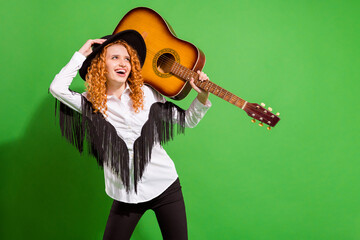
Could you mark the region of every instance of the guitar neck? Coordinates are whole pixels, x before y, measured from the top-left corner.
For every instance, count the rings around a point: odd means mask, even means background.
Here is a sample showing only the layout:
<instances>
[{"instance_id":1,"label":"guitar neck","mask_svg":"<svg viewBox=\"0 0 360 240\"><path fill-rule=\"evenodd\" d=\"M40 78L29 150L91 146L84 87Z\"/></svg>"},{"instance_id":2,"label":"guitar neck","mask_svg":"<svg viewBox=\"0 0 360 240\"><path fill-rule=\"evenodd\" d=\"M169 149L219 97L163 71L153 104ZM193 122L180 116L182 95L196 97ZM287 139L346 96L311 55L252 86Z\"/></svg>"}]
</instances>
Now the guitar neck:
<instances>
[{"instance_id":1,"label":"guitar neck","mask_svg":"<svg viewBox=\"0 0 360 240\"><path fill-rule=\"evenodd\" d=\"M199 74L187 68L176 62L174 62L171 67L170 72L174 75L186 81L189 81L192 77L194 80L195 85L215 95L236 106L243 109L246 105L247 101L246 101L232 93L228 91L214 83L209 80L204 81L200 81L199 78Z\"/></svg>"}]
</instances>

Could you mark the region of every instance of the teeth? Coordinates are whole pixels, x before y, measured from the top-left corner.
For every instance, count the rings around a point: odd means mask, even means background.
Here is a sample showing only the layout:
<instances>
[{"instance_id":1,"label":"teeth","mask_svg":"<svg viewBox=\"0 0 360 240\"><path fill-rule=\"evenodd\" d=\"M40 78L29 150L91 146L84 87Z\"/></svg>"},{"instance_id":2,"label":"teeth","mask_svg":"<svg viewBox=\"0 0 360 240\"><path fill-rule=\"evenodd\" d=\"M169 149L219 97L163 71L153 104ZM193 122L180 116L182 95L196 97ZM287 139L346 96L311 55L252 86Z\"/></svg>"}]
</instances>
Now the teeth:
<instances>
[{"instance_id":1,"label":"teeth","mask_svg":"<svg viewBox=\"0 0 360 240\"><path fill-rule=\"evenodd\" d=\"M125 70L120 70L115 72L120 73L124 74L125 72Z\"/></svg>"}]
</instances>

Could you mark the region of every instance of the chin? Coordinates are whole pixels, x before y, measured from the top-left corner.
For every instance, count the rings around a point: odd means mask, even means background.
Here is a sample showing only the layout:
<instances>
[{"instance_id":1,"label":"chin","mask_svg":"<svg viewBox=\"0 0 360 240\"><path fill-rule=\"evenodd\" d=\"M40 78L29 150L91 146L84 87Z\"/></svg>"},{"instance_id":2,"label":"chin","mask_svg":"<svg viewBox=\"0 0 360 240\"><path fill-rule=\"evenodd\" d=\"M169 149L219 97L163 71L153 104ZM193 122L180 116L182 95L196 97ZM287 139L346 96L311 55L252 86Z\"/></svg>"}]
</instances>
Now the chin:
<instances>
[{"instance_id":1,"label":"chin","mask_svg":"<svg viewBox=\"0 0 360 240\"><path fill-rule=\"evenodd\" d=\"M115 83L125 83L126 82L128 78L127 77L125 78L126 77L120 78L116 77L118 78L108 78L107 81Z\"/></svg>"}]
</instances>

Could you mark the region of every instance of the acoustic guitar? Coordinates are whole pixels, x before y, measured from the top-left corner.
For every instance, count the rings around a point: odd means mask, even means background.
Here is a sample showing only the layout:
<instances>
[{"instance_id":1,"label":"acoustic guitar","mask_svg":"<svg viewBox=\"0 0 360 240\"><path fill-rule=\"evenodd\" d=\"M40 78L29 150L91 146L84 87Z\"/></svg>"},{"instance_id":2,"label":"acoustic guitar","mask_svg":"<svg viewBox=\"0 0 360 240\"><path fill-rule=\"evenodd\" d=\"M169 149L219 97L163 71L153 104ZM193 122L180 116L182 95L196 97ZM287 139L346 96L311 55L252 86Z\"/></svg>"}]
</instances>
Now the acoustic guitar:
<instances>
[{"instance_id":1,"label":"acoustic guitar","mask_svg":"<svg viewBox=\"0 0 360 240\"><path fill-rule=\"evenodd\" d=\"M256 119L260 121L259 125L263 127L263 123L269 125L268 129L275 126L280 119L277 114L271 113L271 108L265 109L263 104L250 103L237 96L208 80L201 82L197 73L198 70L202 70L205 64L205 56L203 52L191 43L177 38L174 31L168 22L152 9L143 7L139 7L131 10L123 17L115 29L113 35L123 30L132 29L138 31L143 37L145 41L147 49L147 55L142 69L142 73L145 83L149 85L163 95L176 100L180 100L186 97L192 88L189 82L190 78L194 78L194 83L199 87L217 96L242 109L251 117L254 123Z\"/></svg>"}]
</instances>

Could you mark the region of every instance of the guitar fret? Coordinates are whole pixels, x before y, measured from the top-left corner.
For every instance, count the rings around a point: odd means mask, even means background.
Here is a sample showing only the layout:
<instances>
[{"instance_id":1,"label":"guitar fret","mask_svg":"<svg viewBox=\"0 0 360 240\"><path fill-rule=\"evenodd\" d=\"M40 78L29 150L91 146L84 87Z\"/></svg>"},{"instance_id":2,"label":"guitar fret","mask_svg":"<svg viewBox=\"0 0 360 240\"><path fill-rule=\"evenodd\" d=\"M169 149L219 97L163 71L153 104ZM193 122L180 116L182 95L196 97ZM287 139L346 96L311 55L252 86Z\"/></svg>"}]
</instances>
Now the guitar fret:
<instances>
[{"instance_id":1,"label":"guitar fret","mask_svg":"<svg viewBox=\"0 0 360 240\"><path fill-rule=\"evenodd\" d=\"M237 96L233 94L232 98L232 102L230 103L234 104L238 101L238 97Z\"/></svg>"},{"instance_id":2,"label":"guitar fret","mask_svg":"<svg viewBox=\"0 0 360 240\"><path fill-rule=\"evenodd\" d=\"M210 86L209 90L208 91L213 93L215 88L216 88L215 84L212 83Z\"/></svg>"},{"instance_id":3,"label":"guitar fret","mask_svg":"<svg viewBox=\"0 0 360 240\"><path fill-rule=\"evenodd\" d=\"M178 75L177 70L178 65L176 61L173 66L173 70L171 72L176 75Z\"/></svg>"},{"instance_id":4,"label":"guitar fret","mask_svg":"<svg viewBox=\"0 0 360 240\"><path fill-rule=\"evenodd\" d=\"M181 66L180 71L180 77L183 78L184 72L183 68Z\"/></svg>"},{"instance_id":5,"label":"guitar fret","mask_svg":"<svg viewBox=\"0 0 360 240\"><path fill-rule=\"evenodd\" d=\"M170 67L170 72L173 73L173 69L175 64L172 64L171 69Z\"/></svg>"},{"instance_id":6,"label":"guitar fret","mask_svg":"<svg viewBox=\"0 0 360 240\"><path fill-rule=\"evenodd\" d=\"M233 94L229 93L229 99L227 101L231 103L233 96Z\"/></svg>"},{"instance_id":7,"label":"guitar fret","mask_svg":"<svg viewBox=\"0 0 360 240\"><path fill-rule=\"evenodd\" d=\"M218 96L219 96L219 90L220 92L219 86L216 85L215 89L214 90L214 94Z\"/></svg>"},{"instance_id":8,"label":"guitar fret","mask_svg":"<svg viewBox=\"0 0 360 240\"><path fill-rule=\"evenodd\" d=\"M208 82L208 80L203 82L205 82L205 85L203 89L207 91L208 91L209 80Z\"/></svg>"},{"instance_id":9,"label":"guitar fret","mask_svg":"<svg viewBox=\"0 0 360 240\"><path fill-rule=\"evenodd\" d=\"M225 94L223 98L225 101L229 101L229 97L228 99L229 95L228 97L229 92L227 91L225 91Z\"/></svg>"},{"instance_id":10,"label":"guitar fret","mask_svg":"<svg viewBox=\"0 0 360 240\"><path fill-rule=\"evenodd\" d=\"M242 99L238 97L237 98L237 99L235 103L233 104L239 107L241 107L245 101Z\"/></svg>"},{"instance_id":11,"label":"guitar fret","mask_svg":"<svg viewBox=\"0 0 360 240\"><path fill-rule=\"evenodd\" d=\"M184 78L184 71L183 67L180 67L180 77L183 78Z\"/></svg>"},{"instance_id":12,"label":"guitar fret","mask_svg":"<svg viewBox=\"0 0 360 240\"><path fill-rule=\"evenodd\" d=\"M191 80L192 77L193 79L193 74L190 70L189 72L189 75L187 80Z\"/></svg>"},{"instance_id":13,"label":"guitar fret","mask_svg":"<svg viewBox=\"0 0 360 240\"><path fill-rule=\"evenodd\" d=\"M205 89L206 85L206 81L203 81L201 84L203 89L207 90Z\"/></svg>"},{"instance_id":14,"label":"guitar fret","mask_svg":"<svg viewBox=\"0 0 360 240\"><path fill-rule=\"evenodd\" d=\"M195 79L193 71L189 70L189 72L190 78L194 78ZM189 80L190 80L190 79L189 78Z\"/></svg>"},{"instance_id":15,"label":"guitar fret","mask_svg":"<svg viewBox=\"0 0 360 240\"><path fill-rule=\"evenodd\" d=\"M179 77L183 77L181 76L182 72L182 68L180 64L179 67L178 73Z\"/></svg>"},{"instance_id":16,"label":"guitar fret","mask_svg":"<svg viewBox=\"0 0 360 240\"><path fill-rule=\"evenodd\" d=\"M187 71L187 80L189 81L192 77L192 71L188 70Z\"/></svg>"},{"instance_id":17,"label":"guitar fret","mask_svg":"<svg viewBox=\"0 0 360 240\"><path fill-rule=\"evenodd\" d=\"M189 80L190 80L191 76L190 78L191 74L191 72L187 70L186 73L186 78L184 79Z\"/></svg>"},{"instance_id":18,"label":"guitar fret","mask_svg":"<svg viewBox=\"0 0 360 240\"><path fill-rule=\"evenodd\" d=\"M194 81L196 80L197 76L198 75L194 72L192 72L191 75L193 77Z\"/></svg>"},{"instance_id":19,"label":"guitar fret","mask_svg":"<svg viewBox=\"0 0 360 240\"><path fill-rule=\"evenodd\" d=\"M204 88L204 85L203 87L204 83L205 82L201 82L199 79L200 83L199 86L202 88Z\"/></svg>"},{"instance_id":20,"label":"guitar fret","mask_svg":"<svg viewBox=\"0 0 360 240\"><path fill-rule=\"evenodd\" d=\"M184 69L183 74L183 78L186 80L188 78L186 77L188 73L187 69Z\"/></svg>"},{"instance_id":21,"label":"guitar fret","mask_svg":"<svg viewBox=\"0 0 360 240\"><path fill-rule=\"evenodd\" d=\"M176 65L174 71L175 74L178 75L178 65Z\"/></svg>"},{"instance_id":22,"label":"guitar fret","mask_svg":"<svg viewBox=\"0 0 360 240\"><path fill-rule=\"evenodd\" d=\"M229 98L228 102L230 102L230 104L232 100L234 95L233 94L229 92Z\"/></svg>"},{"instance_id":23,"label":"guitar fret","mask_svg":"<svg viewBox=\"0 0 360 240\"><path fill-rule=\"evenodd\" d=\"M229 100L230 103L233 103L236 98L236 96L232 94L231 93L231 98ZM234 98L235 98L235 99L234 100Z\"/></svg>"},{"instance_id":24,"label":"guitar fret","mask_svg":"<svg viewBox=\"0 0 360 240\"><path fill-rule=\"evenodd\" d=\"M177 73L178 76L180 76L181 72L181 66L182 65L178 64Z\"/></svg>"},{"instance_id":25,"label":"guitar fret","mask_svg":"<svg viewBox=\"0 0 360 240\"><path fill-rule=\"evenodd\" d=\"M222 89L221 88L218 96L221 98L223 98L225 94L225 92L223 92L227 90Z\"/></svg>"},{"instance_id":26,"label":"guitar fret","mask_svg":"<svg viewBox=\"0 0 360 240\"><path fill-rule=\"evenodd\" d=\"M235 104L233 105L240 107L244 104L241 104L245 101L238 97L239 96L234 95L235 101L231 104Z\"/></svg>"},{"instance_id":27,"label":"guitar fret","mask_svg":"<svg viewBox=\"0 0 360 240\"><path fill-rule=\"evenodd\" d=\"M241 100L237 97L236 101L233 103L234 105L240 107L240 105L238 105L238 101L239 101Z\"/></svg>"},{"instance_id":28,"label":"guitar fret","mask_svg":"<svg viewBox=\"0 0 360 240\"><path fill-rule=\"evenodd\" d=\"M186 71L182 66L182 78L185 79Z\"/></svg>"},{"instance_id":29,"label":"guitar fret","mask_svg":"<svg viewBox=\"0 0 360 240\"><path fill-rule=\"evenodd\" d=\"M228 101L230 96L228 91L226 91L226 93L224 97L224 100Z\"/></svg>"},{"instance_id":30,"label":"guitar fret","mask_svg":"<svg viewBox=\"0 0 360 240\"><path fill-rule=\"evenodd\" d=\"M227 95L229 92L227 91L225 91L225 93L223 97L223 99L227 101L226 99Z\"/></svg>"}]
</instances>

